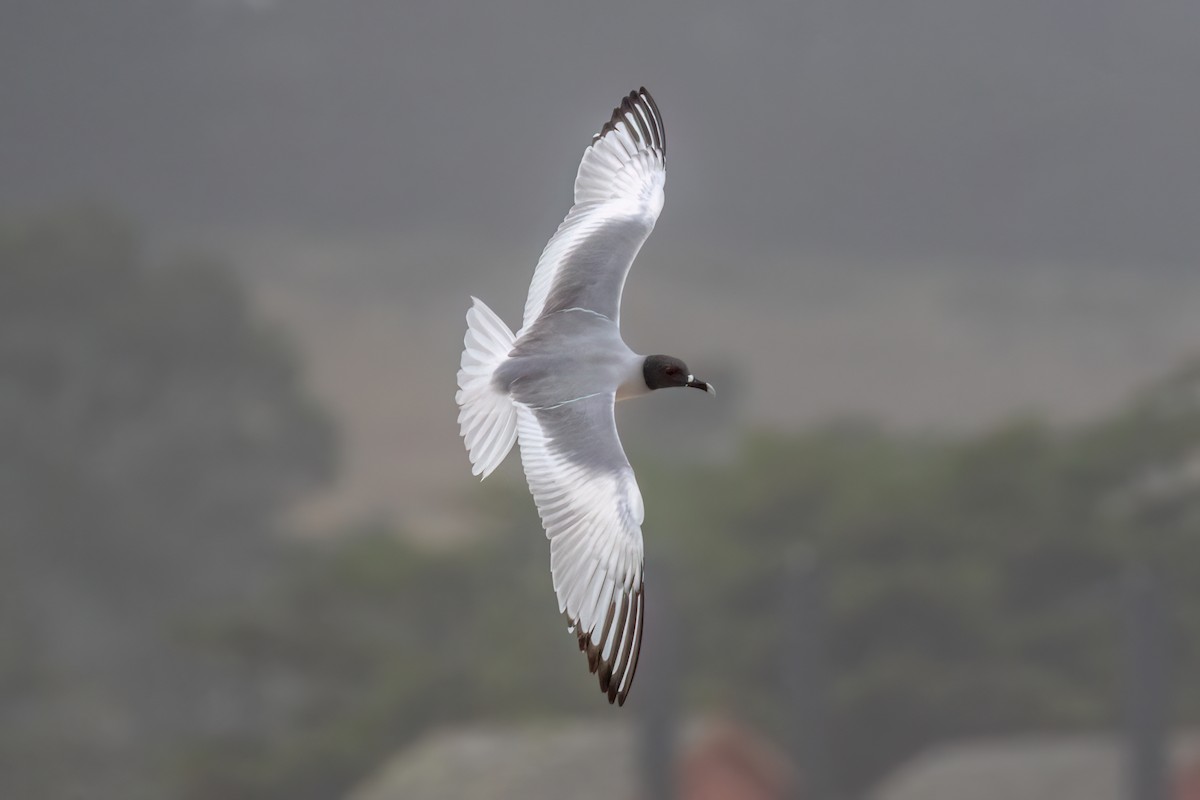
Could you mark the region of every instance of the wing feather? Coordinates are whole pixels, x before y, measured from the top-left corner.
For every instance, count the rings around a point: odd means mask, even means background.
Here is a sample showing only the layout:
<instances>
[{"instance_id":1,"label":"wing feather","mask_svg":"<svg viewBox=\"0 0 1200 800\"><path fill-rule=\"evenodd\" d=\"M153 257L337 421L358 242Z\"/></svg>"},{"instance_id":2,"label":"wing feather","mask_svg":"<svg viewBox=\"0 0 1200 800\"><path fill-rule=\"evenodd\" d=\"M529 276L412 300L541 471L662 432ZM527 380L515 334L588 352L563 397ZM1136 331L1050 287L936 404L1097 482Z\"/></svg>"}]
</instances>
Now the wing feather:
<instances>
[{"instance_id":1,"label":"wing feather","mask_svg":"<svg viewBox=\"0 0 1200 800\"><path fill-rule=\"evenodd\" d=\"M620 446L613 414L614 394L610 393L551 409L537 409L517 402L518 438L527 480L551 545L551 571L559 605L610 702L624 703L630 688L640 646L643 599L643 546L641 528L645 512L634 474ZM587 453L572 450L571 441L589 442Z\"/></svg>"},{"instance_id":2,"label":"wing feather","mask_svg":"<svg viewBox=\"0 0 1200 800\"><path fill-rule=\"evenodd\" d=\"M565 308L586 308L618 322L620 297L630 266L655 224L663 205L665 177L665 133L660 112L644 87L624 98L585 152L575 179L574 205L542 253L532 279L525 307L521 334L544 313Z\"/></svg>"}]
</instances>

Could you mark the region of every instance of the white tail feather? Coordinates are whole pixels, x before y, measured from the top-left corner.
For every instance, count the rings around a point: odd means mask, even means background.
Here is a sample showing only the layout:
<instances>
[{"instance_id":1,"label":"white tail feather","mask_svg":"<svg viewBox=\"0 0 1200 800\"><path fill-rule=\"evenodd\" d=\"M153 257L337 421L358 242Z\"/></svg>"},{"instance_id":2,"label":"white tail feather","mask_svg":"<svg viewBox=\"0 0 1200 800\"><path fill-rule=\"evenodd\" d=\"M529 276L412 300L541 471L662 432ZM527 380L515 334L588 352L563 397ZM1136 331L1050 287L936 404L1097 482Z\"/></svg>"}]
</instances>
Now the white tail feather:
<instances>
[{"instance_id":1,"label":"white tail feather","mask_svg":"<svg viewBox=\"0 0 1200 800\"><path fill-rule=\"evenodd\" d=\"M506 359L514 344L515 336L501 319L481 300L472 296L473 305L466 314L468 324L457 380L459 388L455 398L460 407L458 422L472 465L472 474L486 478L504 459L516 441L517 431L516 410L508 394L499 392L491 383L496 368Z\"/></svg>"}]
</instances>

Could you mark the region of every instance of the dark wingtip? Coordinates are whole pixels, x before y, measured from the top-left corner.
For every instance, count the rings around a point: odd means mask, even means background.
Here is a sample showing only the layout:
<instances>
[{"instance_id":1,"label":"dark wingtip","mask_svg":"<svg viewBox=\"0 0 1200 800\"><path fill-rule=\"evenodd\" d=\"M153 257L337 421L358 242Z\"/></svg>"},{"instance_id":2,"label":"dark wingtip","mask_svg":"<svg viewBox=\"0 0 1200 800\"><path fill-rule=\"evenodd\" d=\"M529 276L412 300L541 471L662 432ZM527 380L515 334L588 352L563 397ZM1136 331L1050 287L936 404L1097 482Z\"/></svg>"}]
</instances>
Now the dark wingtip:
<instances>
[{"instance_id":1,"label":"dark wingtip","mask_svg":"<svg viewBox=\"0 0 1200 800\"><path fill-rule=\"evenodd\" d=\"M593 138L593 143L615 129L618 122L625 120L636 138L646 145L660 152L665 160L665 131L661 113L655 101L646 88L642 86L636 91L630 92L613 111L610 118Z\"/></svg>"},{"instance_id":2,"label":"dark wingtip","mask_svg":"<svg viewBox=\"0 0 1200 800\"><path fill-rule=\"evenodd\" d=\"M637 601L637 613L635 623L637 633L632 642L631 651L626 669L629 677L625 684L625 688L618 698L620 707L623 705L631 689L638 664L644 629L644 577L643 585L638 594Z\"/></svg>"},{"instance_id":3,"label":"dark wingtip","mask_svg":"<svg viewBox=\"0 0 1200 800\"><path fill-rule=\"evenodd\" d=\"M631 688L638 661L643 633L644 611L644 580L631 595L624 594L619 611L615 603L610 606L605 622L600 628L599 642L593 642L591 636L580 629L578 623L567 617L577 636L579 649L586 654L590 672L597 676L602 693L607 697L609 703L623 706ZM601 647L614 621L617 625L615 649L608 659L602 658ZM622 646L626 639L625 626L632 625L635 632L629 640L627 649ZM628 614L630 602L634 605L632 617Z\"/></svg>"}]
</instances>

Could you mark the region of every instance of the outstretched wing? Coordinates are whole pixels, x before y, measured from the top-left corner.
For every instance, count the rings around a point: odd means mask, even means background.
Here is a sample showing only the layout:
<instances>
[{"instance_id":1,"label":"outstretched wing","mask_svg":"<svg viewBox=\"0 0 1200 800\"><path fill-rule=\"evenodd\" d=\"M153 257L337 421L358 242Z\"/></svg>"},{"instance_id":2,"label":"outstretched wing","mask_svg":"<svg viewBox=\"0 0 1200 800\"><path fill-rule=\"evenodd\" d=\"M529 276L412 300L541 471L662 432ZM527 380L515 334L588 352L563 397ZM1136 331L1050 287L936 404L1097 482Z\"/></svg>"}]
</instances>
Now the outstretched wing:
<instances>
[{"instance_id":1,"label":"outstretched wing","mask_svg":"<svg viewBox=\"0 0 1200 800\"><path fill-rule=\"evenodd\" d=\"M624 703L635 673L642 636L643 606L643 542L640 528L644 515L641 495L631 467L618 439L614 416L614 394L606 393L539 410L518 402L518 434L525 473L551 547L551 571L559 605L610 702Z\"/></svg>"},{"instance_id":2,"label":"outstretched wing","mask_svg":"<svg viewBox=\"0 0 1200 800\"><path fill-rule=\"evenodd\" d=\"M539 316L570 308L584 308L618 322L621 294L629 268L655 224L664 202L665 166L665 132L657 106L644 87L626 97L584 153L575 182L574 205L542 253L534 273L526 302L521 335Z\"/></svg>"}]
</instances>

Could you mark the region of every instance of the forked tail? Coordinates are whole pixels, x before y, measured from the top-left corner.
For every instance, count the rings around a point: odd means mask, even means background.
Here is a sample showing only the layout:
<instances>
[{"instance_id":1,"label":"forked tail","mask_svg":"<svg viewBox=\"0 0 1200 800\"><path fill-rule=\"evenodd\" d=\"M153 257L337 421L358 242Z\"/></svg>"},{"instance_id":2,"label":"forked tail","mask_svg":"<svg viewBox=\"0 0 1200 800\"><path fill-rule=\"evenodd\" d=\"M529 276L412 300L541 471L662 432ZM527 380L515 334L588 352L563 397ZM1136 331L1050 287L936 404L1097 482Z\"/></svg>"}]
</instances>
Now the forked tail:
<instances>
[{"instance_id":1,"label":"forked tail","mask_svg":"<svg viewBox=\"0 0 1200 800\"><path fill-rule=\"evenodd\" d=\"M486 478L504 459L516 441L517 431L517 414L509 395L497 390L492 384L492 377L497 367L506 359L514 344L515 336L501 319L481 300L472 296L473 304L466 314L468 325L457 380L459 388L455 398L460 407L458 422L472 465L472 474Z\"/></svg>"}]
</instances>

